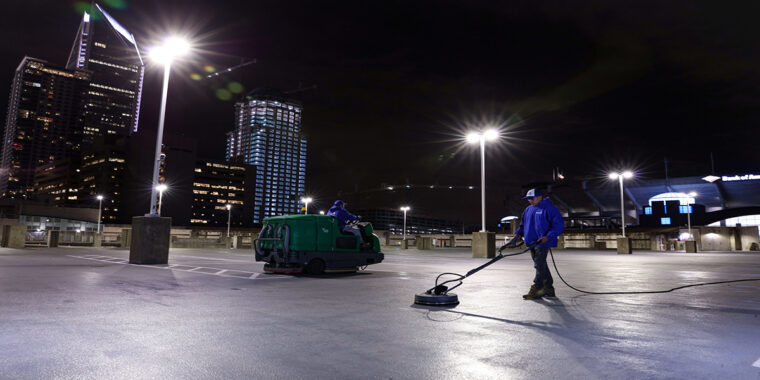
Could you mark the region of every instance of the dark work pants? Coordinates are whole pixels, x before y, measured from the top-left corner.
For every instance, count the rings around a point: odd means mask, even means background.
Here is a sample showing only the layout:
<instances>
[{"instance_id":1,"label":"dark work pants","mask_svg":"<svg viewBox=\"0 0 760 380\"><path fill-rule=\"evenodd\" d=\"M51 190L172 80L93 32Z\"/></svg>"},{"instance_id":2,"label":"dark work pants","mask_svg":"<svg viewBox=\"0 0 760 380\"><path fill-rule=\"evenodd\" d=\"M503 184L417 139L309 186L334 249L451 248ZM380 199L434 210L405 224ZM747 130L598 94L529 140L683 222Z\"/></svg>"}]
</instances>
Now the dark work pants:
<instances>
[{"instance_id":1,"label":"dark work pants","mask_svg":"<svg viewBox=\"0 0 760 380\"><path fill-rule=\"evenodd\" d=\"M547 262L548 247L535 247L531 249L531 256L534 262L534 266L536 273L534 280L534 286L538 289L553 285L553 280Z\"/></svg>"}]
</instances>

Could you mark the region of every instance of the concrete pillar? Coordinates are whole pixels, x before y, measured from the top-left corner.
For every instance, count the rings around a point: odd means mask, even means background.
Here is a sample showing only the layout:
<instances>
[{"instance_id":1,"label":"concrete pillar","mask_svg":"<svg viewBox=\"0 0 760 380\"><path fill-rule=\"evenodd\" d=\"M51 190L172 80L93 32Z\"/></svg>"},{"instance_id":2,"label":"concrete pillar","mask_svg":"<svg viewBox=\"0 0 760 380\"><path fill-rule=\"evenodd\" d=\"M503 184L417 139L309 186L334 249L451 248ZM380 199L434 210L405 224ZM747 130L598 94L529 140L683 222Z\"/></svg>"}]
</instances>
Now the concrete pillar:
<instances>
[{"instance_id":1,"label":"concrete pillar","mask_svg":"<svg viewBox=\"0 0 760 380\"><path fill-rule=\"evenodd\" d=\"M740 251L742 251L742 238L741 229L739 225L736 226L738 227L733 228L733 250Z\"/></svg>"},{"instance_id":2,"label":"concrete pillar","mask_svg":"<svg viewBox=\"0 0 760 380\"><path fill-rule=\"evenodd\" d=\"M409 239L402 239L401 246L402 249L408 249L409 243Z\"/></svg>"},{"instance_id":3,"label":"concrete pillar","mask_svg":"<svg viewBox=\"0 0 760 380\"><path fill-rule=\"evenodd\" d=\"M133 217L131 238L129 263L134 264L167 264L170 241L171 218L167 217L158 217L145 216L141 217Z\"/></svg>"},{"instance_id":4,"label":"concrete pillar","mask_svg":"<svg viewBox=\"0 0 760 380\"><path fill-rule=\"evenodd\" d=\"M618 237L617 240L617 253L620 254L632 254L632 250L631 239L628 237Z\"/></svg>"},{"instance_id":5,"label":"concrete pillar","mask_svg":"<svg viewBox=\"0 0 760 380\"><path fill-rule=\"evenodd\" d=\"M382 235L383 237L384 244L382 245L388 246L390 245L391 239L391 235L389 231L384 231Z\"/></svg>"},{"instance_id":6,"label":"concrete pillar","mask_svg":"<svg viewBox=\"0 0 760 380\"><path fill-rule=\"evenodd\" d=\"M98 232L94 233L93 234L93 247L98 248L102 247L102 233L96 233Z\"/></svg>"},{"instance_id":7,"label":"concrete pillar","mask_svg":"<svg viewBox=\"0 0 760 380\"><path fill-rule=\"evenodd\" d=\"M588 233L589 239L588 239L590 247L588 248L595 249L596 249L596 237L594 234L590 233L589 235Z\"/></svg>"},{"instance_id":8,"label":"concrete pillar","mask_svg":"<svg viewBox=\"0 0 760 380\"><path fill-rule=\"evenodd\" d=\"M131 234L132 230L127 228L122 228L124 229L121 229L120 243L120 247L123 248L130 248L131 238Z\"/></svg>"},{"instance_id":9,"label":"concrete pillar","mask_svg":"<svg viewBox=\"0 0 760 380\"><path fill-rule=\"evenodd\" d=\"M696 241L688 240L686 241L685 242L685 251L688 253L696 253L697 251L697 246Z\"/></svg>"},{"instance_id":10,"label":"concrete pillar","mask_svg":"<svg viewBox=\"0 0 760 380\"><path fill-rule=\"evenodd\" d=\"M519 227L519 223L518 219L514 219L510 220L510 234L515 234L515 233Z\"/></svg>"},{"instance_id":11,"label":"concrete pillar","mask_svg":"<svg viewBox=\"0 0 760 380\"><path fill-rule=\"evenodd\" d=\"M232 248L235 249L242 249L243 241L243 236L236 235L238 236L232 236Z\"/></svg>"},{"instance_id":12,"label":"concrete pillar","mask_svg":"<svg viewBox=\"0 0 760 380\"><path fill-rule=\"evenodd\" d=\"M473 258L491 258L495 257L495 238L496 234L493 232L476 232L472 234L472 246Z\"/></svg>"},{"instance_id":13,"label":"concrete pillar","mask_svg":"<svg viewBox=\"0 0 760 380\"><path fill-rule=\"evenodd\" d=\"M564 249L565 247L565 237L562 235L561 234L558 238L557 248L560 249Z\"/></svg>"},{"instance_id":14,"label":"concrete pillar","mask_svg":"<svg viewBox=\"0 0 760 380\"><path fill-rule=\"evenodd\" d=\"M433 241L432 237L428 236L417 236L416 241L416 248L419 250L432 250L433 248Z\"/></svg>"},{"instance_id":15,"label":"concrete pillar","mask_svg":"<svg viewBox=\"0 0 760 380\"><path fill-rule=\"evenodd\" d=\"M2 246L9 248L23 248L26 240L27 225L4 225L3 228Z\"/></svg>"},{"instance_id":16,"label":"concrete pillar","mask_svg":"<svg viewBox=\"0 0 760 380\"><path fill-rule=\"evenodd\" d=\"M49 247L58 247L58 243L60 238L60 231L48 230L47 233L47 241L46 246Z\"/></svg>"},{"instance_id":17,"label":"concrete pillar","mask_svg":"<svg viewBox=\"0 0 760 380\"><path fill-rule=\"evenodd\" d=\"M456 247L456 236L454 235L450 235L449 238L449 247L452 248Z\"/></svg>"}]
</instances>

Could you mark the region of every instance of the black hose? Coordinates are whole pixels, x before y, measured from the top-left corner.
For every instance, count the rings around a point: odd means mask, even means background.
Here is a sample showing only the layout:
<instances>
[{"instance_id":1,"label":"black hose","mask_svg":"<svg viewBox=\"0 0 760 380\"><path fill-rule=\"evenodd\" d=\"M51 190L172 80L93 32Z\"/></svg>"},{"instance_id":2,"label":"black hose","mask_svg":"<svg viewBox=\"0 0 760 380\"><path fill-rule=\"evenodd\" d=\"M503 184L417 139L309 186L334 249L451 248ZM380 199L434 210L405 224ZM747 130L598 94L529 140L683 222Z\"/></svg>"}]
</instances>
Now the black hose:
<instances>
[{"instance_id":1,"label":"black hose","mask_svg":"<svg viewBox=\"0 0 760 380\"><path fill-rule=\"evenodd\" d=\"M640 294L655 294L672 292L676 290L692 287L708 285L712 285L739 282L760 281L760 278L752 278L733 280L710 282L700 283L685 285L665 290L643 291L613 292L595 292L578 289L567 283L558 270L551 248L549 250L556 273L565 285L574 290L585 294L604 295Z\"/></svg>"}]
</instances>

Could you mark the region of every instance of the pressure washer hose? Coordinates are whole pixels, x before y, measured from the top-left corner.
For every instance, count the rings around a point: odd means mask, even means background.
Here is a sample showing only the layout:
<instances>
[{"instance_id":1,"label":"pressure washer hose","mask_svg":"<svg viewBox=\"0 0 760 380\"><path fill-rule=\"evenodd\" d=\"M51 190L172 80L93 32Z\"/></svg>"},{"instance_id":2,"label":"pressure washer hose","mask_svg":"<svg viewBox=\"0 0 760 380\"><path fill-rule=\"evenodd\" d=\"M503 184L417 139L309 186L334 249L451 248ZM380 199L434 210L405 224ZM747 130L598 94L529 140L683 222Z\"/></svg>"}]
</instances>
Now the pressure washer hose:
<instances>
[{"instance_id":1,"label":"pressure washer hose","mask_svg":"<svg viewBox=\"0 0 760 380\"><path fill-rule=\"evenodd\" d=\"M556 273L565 285L574 290L581 293L599 295L610 295L633 294L655 294L672 292L676 290L692 287L710 285L722 284L739 282L760 281L760 278L752 278L733 280L710 282L690 284L677 287L666 290L640 291L614 292L596 292L581 290L567 283L558 270L551 248L549 250Z\"/></svg>"}]
</instances>

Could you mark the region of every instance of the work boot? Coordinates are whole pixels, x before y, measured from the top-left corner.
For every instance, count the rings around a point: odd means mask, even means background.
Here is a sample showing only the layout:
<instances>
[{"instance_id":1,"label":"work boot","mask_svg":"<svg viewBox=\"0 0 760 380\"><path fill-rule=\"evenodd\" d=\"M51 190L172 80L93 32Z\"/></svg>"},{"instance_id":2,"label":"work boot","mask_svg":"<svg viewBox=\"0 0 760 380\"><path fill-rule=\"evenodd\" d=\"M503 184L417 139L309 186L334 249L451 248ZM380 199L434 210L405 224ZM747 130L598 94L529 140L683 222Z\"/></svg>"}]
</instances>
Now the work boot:
<instances>
[{"instance_id":1,"label":"work boot","mask_svg":"<svg viewBox=\"0 0 760 380\"><path fill-rule=\"evenodd\" d=\"M555 290L552 285L547 285L542 289L544 293L543 296L548 297L552 297L552 298L556 297L555 292Z\"/></svg>"},{"instance_id":2,"label":"work boot","mask_svg":"<svg viewBox=\"0 0 760 380\"><path fill-rule=\"evenodd\" d=\"M543 295L543 289L537 289L534 284L532 285L528 293L522 296L526 300L538 299L542 297Z\"/></svg>"}]
</instances>

